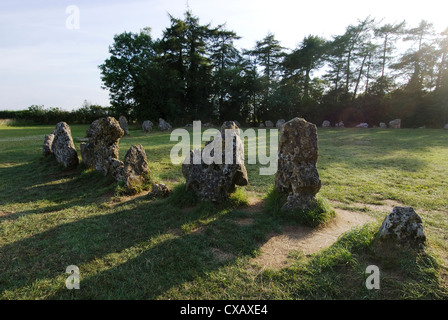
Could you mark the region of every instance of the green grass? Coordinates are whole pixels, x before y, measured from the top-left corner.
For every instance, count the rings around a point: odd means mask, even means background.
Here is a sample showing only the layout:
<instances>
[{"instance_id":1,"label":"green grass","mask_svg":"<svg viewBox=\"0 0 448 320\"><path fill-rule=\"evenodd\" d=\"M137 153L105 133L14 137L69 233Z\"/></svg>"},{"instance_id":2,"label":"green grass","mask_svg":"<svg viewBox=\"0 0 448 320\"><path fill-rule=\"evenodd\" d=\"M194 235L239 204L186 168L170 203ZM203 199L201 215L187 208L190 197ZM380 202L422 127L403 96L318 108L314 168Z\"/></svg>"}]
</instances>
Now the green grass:
<instances>
[{"instance_id":1,"label":"green grass","mask_svg":"<svg viewBox=\"0 0 448 320\"><path fill-rule=\"evenodd\" d=\"M318 170L323 184L318 196L321 210L306 220L278 212L278 196L271 191L275 177L258 175L259 165L247 165L249 185L237 189L228 202L218 205L198 201L195 196L186 192L180 165L171 165L169 153L175 142L171 142L169 133L157 132L146 134L131 126L131 136L120 139L120 158L133 144L143 144L148 158L152 182L163 182L174 191L167 199L149 199L144 192L131 196L122 195L115 181L80 165L77 169L67 170L40 155L44 136L53 130L55 126L0 127L0 299L341 299L448 299L448 205L448 130L319 129L319 153ZM353 229L340 237L336 243L316 254L308 255L293 249L288 257L291 263L279 270L263 269L251 260L260 255L260 248L273 235L288 226L306 223L324 223L332 217L332 207L352 210L376 218L376 223ZM387 200L413 207L422 218L428 242L424 252L406 250L389 252L376 243L375 235L380 223L389 212L371 209ZM81 290L65 289L65 268L70 265L77 265L81 273ZM367 265L377 265L381 271L381 290L367 290L365 285ZM78 150L77 137L84 137L87 126L75 125L70 127ZM250 210L252 198L264 200L264 206Z\"/></svg>"}]
</instances>

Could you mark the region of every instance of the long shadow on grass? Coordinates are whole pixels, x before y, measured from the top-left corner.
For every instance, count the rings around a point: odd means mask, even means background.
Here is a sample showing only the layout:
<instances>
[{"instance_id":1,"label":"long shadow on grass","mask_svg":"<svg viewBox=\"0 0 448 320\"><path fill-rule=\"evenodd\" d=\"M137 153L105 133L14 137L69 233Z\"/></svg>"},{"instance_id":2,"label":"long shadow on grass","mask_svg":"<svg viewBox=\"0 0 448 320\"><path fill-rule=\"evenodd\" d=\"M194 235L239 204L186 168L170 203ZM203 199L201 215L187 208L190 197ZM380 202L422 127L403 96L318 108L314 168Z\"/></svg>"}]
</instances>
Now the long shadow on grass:
<instances>
[{"instance_id":1,"label":"long shadow on grass","mask_svg":"<svg viewBox=\"0 0 448 320\"><path fill-rule=\"evenodd\" d=\"M156 201L139 198L116 209L111 209L91 217L58 226L50 230L0 248L0 291L10 291L32 285L38 279L52 279L63 275L67 266L78 265L82 276L83 266L89 264L89 269L94 269L96 263L111 263L112 267L102 269L98 273L82 278L82 289L75 292L65 289L65 281L55 286L59 289L50 299L70 298L91 299L134 299L141 298L152 299L174 286L182 284L221 266L224 262L214 259L212 248L216 248L232 255L233 259L239 256L253 254L272 227L268 217L261 217L249 226L238 226L233 220L239 213L230 209L216 207L208 203L202 203L186 213L179 205L171 204L172 198ZM182 232L184 226L197 223L207 221L204 232Z\"/></svg>"},{"instance_id":2,"label":"long shadow on grass","mask_svg":"<svg viewBox=\"0 0 448 320\"><path fill-rule=\"evenodd\" d=\"M77 168L68 170L61 167L51 159L41 158L35 160L25 164L4 168L0 168L0 205L2 206L32 203L41 201L50 202L52 205L18 211L0 216L0 221L13 220L29 214L46 213L62 210L75 206L81 206L90 204L102 196L102 194L115 188L115 181L97 172L87 170L81 165Z\"/></svg>"}]
</instances>

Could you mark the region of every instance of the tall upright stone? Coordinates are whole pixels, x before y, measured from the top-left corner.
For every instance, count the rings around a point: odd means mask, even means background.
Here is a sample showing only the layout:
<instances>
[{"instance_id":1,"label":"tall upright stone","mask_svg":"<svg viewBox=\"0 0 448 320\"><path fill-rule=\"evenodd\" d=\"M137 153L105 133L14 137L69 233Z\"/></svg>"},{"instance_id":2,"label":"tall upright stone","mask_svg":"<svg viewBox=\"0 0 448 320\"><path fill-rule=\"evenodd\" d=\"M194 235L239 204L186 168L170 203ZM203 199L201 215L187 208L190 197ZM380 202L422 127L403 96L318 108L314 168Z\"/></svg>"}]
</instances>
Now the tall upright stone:
<instances>
[{"instance_id":1,"label":"tall upright stone","mask_svg":"<svg viewBox=\"0 0 448 320\"><path fill-rule=\"evenodd\" d=\"M316 167L318 158L318 149L317 128L315 124L308 122L304 119L297 117L285 123L282 127L279 140L278 163L278 167L275 179L275 188L281 193L287 195L287 200L281 209L288 210L301 209L299 210L312 209L316 204L316 195L319 191L321 187L321 181Z\"/></svg>"},{"instance_id":2,"label":"tall upright stone","mask_svg":"<svg viewBox=\"0 0 448 320\"><path fill-rule=\"evenodd\" d=\"M126 117L124 116L120 116L119 119L119 124L122 129L124 133L124 135L129 135L128 123Z\"/></svg>"},{"instance_id":3,"label":"tall upright stone","mask_svg":"<svg viewBox=\"0 0 448 320\"><path fill-rule=\"evenodd\" d=\"M53 133L54 136L51 145L51 151L54 155L58 163L61 163L64 167L68 168L72 168L77 166L79 162L78 156L72 137L70 128L68 124L64 122L59 122L56 127Z\"/></svg>"}]
</instances>

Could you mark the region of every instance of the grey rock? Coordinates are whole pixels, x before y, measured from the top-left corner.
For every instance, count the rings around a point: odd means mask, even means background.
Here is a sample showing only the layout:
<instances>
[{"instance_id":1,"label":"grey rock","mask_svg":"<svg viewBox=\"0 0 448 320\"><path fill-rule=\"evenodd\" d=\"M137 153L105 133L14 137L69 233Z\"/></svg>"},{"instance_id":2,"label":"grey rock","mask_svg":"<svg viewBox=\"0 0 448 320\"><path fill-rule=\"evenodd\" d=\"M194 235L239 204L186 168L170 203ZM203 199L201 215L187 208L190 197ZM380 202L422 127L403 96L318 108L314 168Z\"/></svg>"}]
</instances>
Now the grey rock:
<instances>
[{"instance_id":1,"label":"grey rock","mask_svg":"<svg viewBox=\"0 0 448 320\"><path fill-rule=\"evenodd\" d=\"M71 131L69 125L64 122L59 122L56 127L53 133L54 137L51 146L51 150L55 157L58 163L61 163L64 167L68 168L72 168L77 166L79 162L78 155L71 135Z\"/></svg>"},{"instance_id":2,"label":"grey rock","mask_svg":"<svg viewBox=\"0 0 448 320\"><path fill-rule=\"evenodd\" d=\"M272 121L268 120L266 121L265 122L265 126L269 128L274 127L274 125Z\"/></svg>"},{"instance_id":3,"label":"grey rock","mask_svg":"<svg viewBox=\"0 0 448 320\"><path fill-rule=\"evenodd\" d=\"M142 123L142 128L143 132L148 133L150 133L151 132L153 127L153 123L149 120L147 120Z\"/></svg>"},{"instance_id":4,"label":"grey rock","mask_svg":"<svg viewBox=\"0 0 448 320\"><path fill-rule=\"evenodd\" d=\"M232 139L232 159L231 163L226 163L226 150L222 150L220 155L221 163L205 163L203 157L200 164L194 164L193 160L196 156L200 156L203 150L196 149L192 151L182 165L182 172L186 180L186 190L193 192L198 196L201 201L209 201L219 203L225 201L235 189L236 185L242 186L247 185L248 181L247 172L244 163L244 158L243 145L239 135L239 129L233 121L228 121L223 124L221 128L221 133L222 139L212 140L206 143L206 147L218 146L218 144L225 145L226 139L225 129L229 130L232 135L227 137Z\"/></svg>"},{"instance_id":5,"label":"grey rock","mask_svg":"<svg viewBox=\"0 0 448 320\"><path fill-rule=\"evenodd\" d=\"M448 130L448 122L444 127L444 129Z\"/></svg>"},{"instance_id":6,"label":"grey rock","mask_svg":"<svg viewBox=\"0 0 448 320\"><path fill-rule=\"evenodd\" d=\"M158 130L163 131L168 131L172 130L172 126L167 122L163 119L161 118L159 118Z\"/></svg>"},{"instance_id":7,"label":"grey rock","mask_svg":"<svg viewBox=\"0 0 448 320\"><path fill-rule=\"evenodd\" d=\"M345 126L343 121L341 121L337 123L336 122L335 127L341 128L344 128Z\"/></svg>"},{"instance_id":8,"label":"grey rock","mask_svg":"<svg viewBox=\"0 0 448 320\"><path fill-rule=\"evenodd\" d=\"M119 167L116 162L118 161L119 153L119 140L125 134L119 123L114 117L106 117L94 121L87 130L87 137L89 138L89 142L85 143L81 143L81 153L83 162L88 166L91 167L105 175L110 175L115 176L116 174L115 170Z\"/></svg>"},{"instance_id":9,"label":"grey rock","mask_svg":"<svg viewBox=\"0 0 448 320\"><path fill-rule=\"evenodd\" d=\"M286 119L279 119L276 123L276 127L279 128L281 128L286 121L284 120Z\"/></svg>"},{"instance_id":10,"label":"grey rock","mask_svg":"<svg viewBox=\"0 0 448 320\"><path fill-rule=\"evenodd\" d=\"M412 207L394 207L392 211L384 220L378 232L379 239L386 240L391 240L399 245L407 245L421 247L427 239L423 230L422 220Z\"/></svg>"},{"instance_id":11,"label":"grey rock","mask_svg":"<svg viewBox=\"0 0 448 320\"><path fill-rule=\"evenodd\" d=\"M331 125L330 121L326 120L324 122L323 120L322 127L323 128L327 128L331 127Z\"/></svg>"},{"instance_id":12,"label":"grey rock","mask_svg":"<svg viewBox=\"0 0 448 320\"><path fill-rule=\"evenodd\" d=\"M232 121L240 128L241 128L241 124L236 120Z\"/></svg>"},{"instance_id":13,"label":"grey rock","mask_svg":"<svg viewBox=\"0 0 448 320\"><path fill-rule=\"evenodd\" d=\"M117 180L124 181L126 189L132 189L137 186L142 184L149 178L150 172L146 155L145 151L142 145L132 145L125 155L123 166L115 170L119 173L117 176Z\"/></svg>"},{"instance_id":14,"label":"grey rock","mask_svg":"<svg viewBox=\"0 0 448 320\"><path fill-rule=\"evenodd\" d=\"M366 123L361 123L357 125L356 124L356 128L367 128L370 126Z\"/></svg>"},{"instance_id":15,"label":"grey rock","mask_svg":"<svg viewBox=\"0 0 448 320\"><path fill-rule=\"evenodd\" d=\"M401 127L401 119L396 119L389 122L389 127L396 129L402 128Z\"/></svg>"},{"instance_id":16,"label":"grey rock","mask_svg":"<svg viewBox=\"0 0 448 320\"><path fill-rule=\"evenodd\" d=\"M380 128L387 128L387 127L386 123L382 122L380 122L379 125Z\"/></svg>"},{"instance_id":17,"label":"grey rock","mask_svg":"<svg viewBox=\"0 0 448 320\"><path fill-rule=\"evenodd\" d=\"M259 126L259 128L264 128L265 126L265 124L264 123L260 123Z\"/></svg>"},{"instance_id":18,"label":"grey rock","mask_svg":"<svg viewBox=\"0 0 448 320\"><path fill-rule=\"evenodd\" d=\"M120 116L119 118L119 122L120 126L123 130L124 131L124 135L129 135L128 123L126 117L124 116Z\"/></svg>"},{"instance_id":19,"label":"grey rock","mask_svg":"<svg viewBox=\"0 0 448 320\"><path fill-rule=\"evenodd\" d=\"M301 118L294 118L283 125L281 131L279 142L278 161L278 168L275 177L275 188L281 193L288 195L286 202L282 208L286 210L303 209L312 209L316 204L316 200L315 196L319 191L321 187L321 182L316 166L318 158L317 126Z\"/></svg>"},{"instance_id":20,"label":"grey rock","mask_svg":"<svg viewBox=\"0 0 448 320\"><path fill-rule=\"evenodd\" d=\"M164 198L170 195L171 191L165 184L159 183L157 184L153 184L151 191L149 192L147 196L150 198Z\"/></svg>"},{"instance_id":21,"label":"grey rock","mask_svg":"<svg viewBox=\"0 0 448 320\"><path fill-rule=\"evenodd\" d=\"M54 134L52 133L53 134L46 135L44 139L44 142L42 151L44 156L54 155L53 154L52 149L52 145L54 138Z\"/></svg>"}]
</instances>

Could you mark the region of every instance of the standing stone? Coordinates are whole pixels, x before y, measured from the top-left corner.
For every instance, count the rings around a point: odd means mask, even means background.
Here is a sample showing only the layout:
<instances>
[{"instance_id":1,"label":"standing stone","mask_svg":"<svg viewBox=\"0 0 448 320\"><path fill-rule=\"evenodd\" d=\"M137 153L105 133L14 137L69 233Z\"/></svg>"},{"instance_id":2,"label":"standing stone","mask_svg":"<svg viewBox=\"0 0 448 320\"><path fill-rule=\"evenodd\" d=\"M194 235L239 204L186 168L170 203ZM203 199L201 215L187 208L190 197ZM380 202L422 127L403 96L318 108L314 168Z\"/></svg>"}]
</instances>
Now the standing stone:
<instances>
[{"instance_id":1,"label":"standing stone","mask_svg":"<svg viewBox=\"0 0 448 320\"><path fill-rule=\"evenodd\" d=\"M128 124L127 120L125 116L120 116L119 118L119 122L120 126L124 132L124 135L129 135Z\"/></svg>"},{"instance_id":2,"label":"standing stone","mask_svg":"<svg viewBox=\"0 0 448 320\"><path fill-rule=\"evenodd\" d=\"M335 127L341 128L344 128L345 126L343 121L341 121L337 123L336 122Z\"/></svg>"},{"instance_id":3,"label":"standing stone","mask_svg":"<svg viewBox=\"0 0 448 320\"><path fill-rule=\"evenodd\" d=\"M273 127L274 127L274 125L272 121L268 120L265 122L266 127L270 128Z\"/></svg>"},{"instance_id":4,"label":"standing stone","mask_svg":"<svg viewBox=\"0 0 448 320\"><path fill-rule=\"evenodd\" d=\"M264 123L260 123L259 126L259 128L264 128L265 126L265 124Z\"/></svg>"},{"instance_id":5,"label":"standing stone","mask_svg":"<svg viewBox=\"0 0 448 320\"><path fill-rule=\"evenodd\" d=\"M381 121L379 125L381 129L382 128L387 128L387 127L386 123L382 122Z\"/></svg>"},{"instance_id":6,"label":"standing stone","mask_svg":"<svg viewBox=\"0 0 448 320\"><path fill-rule=\"evenodd\" d=\"M167 122L164 119L160 118L159 119L158 129L161 131L172 130L172 126Z\"/></svg>"},{"instance_id":7,"label":"standing stone","mask_svg":"<svg viewBox=\"0 0 448 320\"><path fill-rule=\"evenodd\" d=\"M369 128L368 123L361 123L357 125L356 124L356 128L368 128L368 126Z\"/></svg>"},{"instance_id":8,"label":"standing stone","mask_svg":"<svg viewBox=\"0 0 448 320\"><path fill-rule=\"evenodd\" d=\"M392 211L384 220L378 232L378 237L383 240L391 240L400 245L404 245L417 246L421 248L426 240L426 237L423 230L422 220L412 207L394 207Z\"/></svg>"},{"instance_id":9,"label":"standing stone","mask_svg":"<svg viewBox=\"0 0 448 320\"><path fill-rule=\"evenodd\" d=\"M71 135L71 131L69 125L64 122L59 122L56 127L53 133L54 137L51 146L51 150L56 158L57 162L63 164L67 168L72 168L77 166L79 162L78 155Z\"/></svg>"},{"instance_id":10,"label":"standing stone","mask_svg":"<svg viewBox=\"0 0 448 320\"><path fill-rule=\"evenodd\" d=\"M53 134L46 135L44 140L43 149L42 148L43 154L44 156L48 156L53 154L52 148L52 144L54 139L54 134L52 133Z\"/></svg>"},{"instance_id":11,"label":"standing stone","mask_svg":"<svg viewBox=\"0 0 448 320\"><path fill-rule=\"evenodd\" d=\"M239 129L233 121L228 121L223 124L220 131L222 139L215 139L206 143L206 148L215 148L216 151L220 146L224 149L219 156L221 163L205 163L203 157L201 157L201 163L195 164L194 161L195 157L200 157L203 150L196 149L190 152L182 165L182 172L186 180L186 190L194 192L202 201L208 201L220 203L228 199L230 193L234 191L236 185L242 186L247 185L248 181L247 172L244 163L244 148L239 135ZM226 140L232 138L232 150L225 150ZM226 163L226 154L230 159L230 151L232 154L231 163ZM225 129L229 130L227 139Z\"/></svg>"},{"instance_id":12,"label":"standing stone","mask_svg":"<svg viewBox=\"0 0 448 320\"><path fill-rule=\"evenodd\" d=\"M448 125L447 123L444 127L444 129L448 130Z\"/></svg>"},{"instance_id":13,"label":"standing stone","mask_svg":"<svg viewBox=\"0 0 448 320\"><path fill-rule=\"evenodd\" d=\"M92 167L96 170L101 172L105 175L109 175L116 176L116 171L120 166L121 161L118 160L119 152L119 139L125 134L119 123L114 117L106 117L94 121L87 130L87 137L89 138L89 142L80 144L81 152L83 162L88 166Z\"/></svg>"},{"instance_id":14,"label":"standing stone","mask_svg":"<svg viewBox=\"0 0 448 320\"><path fill-rule=\"evenodd\" d=\"M236 120L232 121L240 128L241 128L241 124Z\"/></svg>"},{"instance_id":15,"label":"standing stone","mask_svg":"<svg viewBox=\"0 0 448 320\"><path fill-rule=\"evenodd\" d=\"M278 128L282 128L281 127L286 121L283 119L279 119L276 123L276 127Z\"/></svg>"},{"instance_id":16,"label":"standing stone","mask_svg":"<svg viewBox=\"0 0 448 320\"><path fill-rule=\"evenodd\" d=\"M117 176L117 180L124 181L126 189L131 189L135 187L144 183L149 177L150 172L146 155L145 151L142 145L133 145L127 152L124 159L124 163L121 169L117 169L117 173L120 172Z\"/></svg>"},{"instance_id":17,"label":"standing stone","mask_svg":"<svg viewBox=\"0 0 448 320\"><path fill-rule=\"evenodd\" d=\"M142 126L143 132L148 133L150 133L151 132L153 127L153 123L149 120L147 120L143 122Z\"/></svg>"},{"instance_id":18,"label":"standing stone","mask_svg":"<svg viewBox=\"0 0 448 320\"><path fill-rule=\"evenodd\" d=\"M401 125L401 119L396 119L389 122L389 127L396 129L400 129Z\"/></svg>"},{"instance_id":19,"label":"standing stone","mask_svg":"<svg viewBox=\"0 0 448 320\"><path fill-rule=\"evenodd\" d=\"M331 127L331 125L330 121L326 120L324 122L323 120L322 127L323 128L327 128Z\"/></svg>"},{"instance_id":20,"label":"standing stone","mask_svg":"<svg viewBox=\"0 0 448 320\"><path fill-rule=\"evenodd\" d=\"M288 195L286 202L281 209L287 210L300 209L312 209L316 204L316 195L322 186L316 166L318 157L318 150L317 129L316 125L297 117L283 124L280 135L278 158L278 168L275 177L275 188L281 193Z\"/></svg>"}]
</instances>

